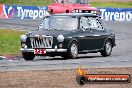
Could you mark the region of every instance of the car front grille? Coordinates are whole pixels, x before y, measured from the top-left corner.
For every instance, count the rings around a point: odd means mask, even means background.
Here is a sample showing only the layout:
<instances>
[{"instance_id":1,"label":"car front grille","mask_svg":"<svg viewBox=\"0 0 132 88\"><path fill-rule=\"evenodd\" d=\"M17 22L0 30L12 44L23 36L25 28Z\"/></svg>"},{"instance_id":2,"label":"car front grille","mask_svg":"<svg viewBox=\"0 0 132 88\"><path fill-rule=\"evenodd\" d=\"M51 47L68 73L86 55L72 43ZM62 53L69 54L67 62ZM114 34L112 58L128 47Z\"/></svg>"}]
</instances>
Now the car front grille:
<instances>
[{"instance_id":1,"label":"car front grille","mask_svg":"<svg viewBox=\"0 0 132 88\"><path fill-rule=\"evenodd\" d=\"M82 13L91 13L91 11L89 10L82 10Z\"/></svg>"},{"instance_id":2,"label":"car front grille","mask_svg":"<svg viewBox=\"0 0 132 88\"><path fill-rule=\"evenodd\" d=\"M30 39L32 48L52 48L53 41L53 37L51 36L47 36L43 37L31 37Z\"/></svg>"}]
</instances>

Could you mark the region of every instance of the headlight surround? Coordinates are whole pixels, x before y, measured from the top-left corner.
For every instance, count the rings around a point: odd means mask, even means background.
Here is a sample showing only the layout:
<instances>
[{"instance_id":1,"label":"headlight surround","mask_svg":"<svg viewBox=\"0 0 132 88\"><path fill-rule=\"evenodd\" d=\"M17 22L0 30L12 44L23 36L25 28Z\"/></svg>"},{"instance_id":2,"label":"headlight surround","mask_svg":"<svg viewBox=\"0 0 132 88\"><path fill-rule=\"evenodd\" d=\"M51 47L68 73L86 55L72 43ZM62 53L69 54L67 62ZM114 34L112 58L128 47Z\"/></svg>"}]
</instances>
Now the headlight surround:
<instances>
[{"instance_id":1,"label":"headlight surround","mask_svg":"<svg viewBox=\"0 0 132 88\"><path fill-rule=\"evenodd\" d=\"M58 42L63 42L64 40L64 36L60 34L60 36L59 34L57 38Z\"/></svg>"},{"instance_id":2,"label":"headlight surround","mask_svg":"<svg viewBox=\"0 0 132 88\"><path fill-rule=\"evenodd\" d=\"M27 36L26 35L22 35L21 34L20 39L22 42L26 42Z\"/></svg>"},{"instance_id":3,"label":"headlight surround","mask_svg":"<svg viewBox=\"0 0 132 88\"><path fill-rule=\"evenodd\" d=\"M74 12L72 13L82 13L82 10L76 9L72 11Z\"/></svg>"}]
</instances>

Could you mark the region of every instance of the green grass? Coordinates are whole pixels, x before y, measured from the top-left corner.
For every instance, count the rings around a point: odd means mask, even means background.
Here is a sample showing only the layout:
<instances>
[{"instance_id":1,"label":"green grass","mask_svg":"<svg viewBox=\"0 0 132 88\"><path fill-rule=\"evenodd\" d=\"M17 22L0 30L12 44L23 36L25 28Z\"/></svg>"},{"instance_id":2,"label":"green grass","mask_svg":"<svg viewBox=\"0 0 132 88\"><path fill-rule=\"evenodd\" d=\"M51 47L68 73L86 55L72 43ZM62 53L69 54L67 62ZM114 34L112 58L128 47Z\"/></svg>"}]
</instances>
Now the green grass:
<instances>
[{"instance_id":1,"label":"green grass","mask_svg":"<svg viewBox=\"0 0 132 88\"><path fill-rule=\"evenodd\" d=\"M17 5L25 5L38 6L47 6L53 2L53 0L0 0L0 3L6 4Z\"/></svg>"},{"instance_id":2,"label":"green grass","mask_svg":"<svg viewBox=\"0 0 132 88\"><path fill-rule=\"evenodd\" d=\"M23 32L22 32L15 30L8 30L2 29L4 30L0 29L0 55L4 55L15 54L19 54L20 52L19 48L20 50L20 41L19 38L20 40L20 35L25 33Z\"/></svg>"},{"instance_id":3,"label":"green grass","mask_svg":"<svg viewBox=\"0 0 132 88\"><path fill-rule=\"evenodd\" d=\"M132 8L132 2L95 2L90 4L95 7L109 7L118 8L116 7L121 8Z\"/></svg>"},{"instance_id":4,"label":"green grass","mask_svg":"<svg viewBox=\"0 0 132 88\"><path fill-rule=\"evenodd\" d=\"M54 0L0 0L0 3L7 4L23 5L27 5L38 6L47 6L52 3L53 3ZM132 2L94 2L90 3L92 6L97 7L114 7L127 8L132 8Z\"/></svg>"}]
</instances>

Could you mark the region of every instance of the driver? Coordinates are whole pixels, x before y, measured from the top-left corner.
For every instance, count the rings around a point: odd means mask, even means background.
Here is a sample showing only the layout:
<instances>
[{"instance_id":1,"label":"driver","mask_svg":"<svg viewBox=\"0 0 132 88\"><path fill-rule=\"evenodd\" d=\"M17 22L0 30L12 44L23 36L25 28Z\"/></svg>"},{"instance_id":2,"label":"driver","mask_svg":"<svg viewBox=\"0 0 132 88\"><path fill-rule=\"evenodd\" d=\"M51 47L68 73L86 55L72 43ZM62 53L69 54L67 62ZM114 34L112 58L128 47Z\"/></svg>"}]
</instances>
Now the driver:
<instances>
[{"instance_id":1,"label":"driver","mask_svg":"<svg viewBox=\"0 0 132 88\"><path fill-rule=\"evenodd\" d=\"M65 1L61 0L55 0L55 3L63 3Z\"/></svg>"}]
</instances>

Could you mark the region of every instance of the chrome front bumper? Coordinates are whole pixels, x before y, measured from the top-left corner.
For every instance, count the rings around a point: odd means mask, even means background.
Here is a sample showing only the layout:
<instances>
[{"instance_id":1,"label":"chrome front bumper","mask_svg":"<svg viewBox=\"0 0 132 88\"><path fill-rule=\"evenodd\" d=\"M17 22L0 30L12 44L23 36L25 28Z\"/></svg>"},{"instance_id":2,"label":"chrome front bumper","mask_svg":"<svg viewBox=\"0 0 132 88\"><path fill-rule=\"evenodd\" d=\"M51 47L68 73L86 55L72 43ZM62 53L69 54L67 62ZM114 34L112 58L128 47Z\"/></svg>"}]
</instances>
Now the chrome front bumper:
<instances>
[{"instance_id":1,"label":"chrome front bumper","mask_svg":"<svg viewBox=\"0 0 132 88\"><path fill-rule=\"evenodd\" d=\"M48 51L49 53L52 52L67 52L67 49L45 49L47 53ZM23 52L34 52L35 49L29 49L21 48L20 51Z\"/></svg>"}]
</instances>

